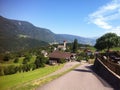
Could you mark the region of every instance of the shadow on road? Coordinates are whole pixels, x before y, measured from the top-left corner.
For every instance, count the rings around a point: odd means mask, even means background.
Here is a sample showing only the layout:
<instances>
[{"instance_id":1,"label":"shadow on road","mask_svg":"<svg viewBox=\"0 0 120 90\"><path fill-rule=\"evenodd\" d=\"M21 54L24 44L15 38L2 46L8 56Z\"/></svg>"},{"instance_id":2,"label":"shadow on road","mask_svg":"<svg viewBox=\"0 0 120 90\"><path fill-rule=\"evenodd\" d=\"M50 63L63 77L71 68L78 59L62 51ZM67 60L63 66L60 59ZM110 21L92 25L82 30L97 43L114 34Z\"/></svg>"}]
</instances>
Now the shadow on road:
<instances>
[{"instance_id":1,"label":"shadow on road","mask_svg":"<svg viewBox=\"0 0 120 90\"><path fill-rule=\"evenodd\" d=\"M92 72L90 70L80 69L74 69L74 71L85 72Z\"/></svg>"},{"instance_id":2,"label":"shadow on road","mask_svg":"<svg viewBox=\"0 0 120 90\"><path fill-rule=\"evenodd\" d=\"M85 69L75 69L72 71L85 72L91 73L97 77L95 78L98 78L105 87L107 87L111 88L111 86L107 83L106 82L105 80L104 80L98 75L94 72L94 66L92 65L88 65L90 66L85 66Z\"/></svg>"},{"instance_id":3,"label":"shadow on road","mask_svg":"<svg viewBox=\"0 0 120 90\"><path fill-rule=\"evenodd\" d=\"M87 68L85 69L74 69L74 71L84 72L88 72L92 73L93 71L92 72L93 66L93 65L89 66L84 66Z\"/></svg>"}]
</instances>

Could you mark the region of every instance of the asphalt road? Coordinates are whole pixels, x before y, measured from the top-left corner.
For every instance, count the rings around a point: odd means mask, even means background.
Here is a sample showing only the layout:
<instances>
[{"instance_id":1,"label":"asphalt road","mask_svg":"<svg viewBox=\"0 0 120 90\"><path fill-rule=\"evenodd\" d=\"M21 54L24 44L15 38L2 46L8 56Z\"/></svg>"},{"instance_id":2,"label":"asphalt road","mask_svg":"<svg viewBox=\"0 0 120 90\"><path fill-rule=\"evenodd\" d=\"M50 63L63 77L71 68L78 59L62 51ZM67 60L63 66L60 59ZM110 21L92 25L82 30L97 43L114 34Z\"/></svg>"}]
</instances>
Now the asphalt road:
<instances>
[{"instance_id":1,"label":"asphalt road","mask_svg":"<svg viewBox=\"0 0 120 90\"><path fill-rule=\"evenodd\" d=\"M91 65L87 63L85 63L81 65L72 71L64 75L57 79L52 81L45 85L41 87L37 88L37 90L113 90L113 88L109 85L102 79L94 73L91 69Z\"/></svg>"}]
</instances>

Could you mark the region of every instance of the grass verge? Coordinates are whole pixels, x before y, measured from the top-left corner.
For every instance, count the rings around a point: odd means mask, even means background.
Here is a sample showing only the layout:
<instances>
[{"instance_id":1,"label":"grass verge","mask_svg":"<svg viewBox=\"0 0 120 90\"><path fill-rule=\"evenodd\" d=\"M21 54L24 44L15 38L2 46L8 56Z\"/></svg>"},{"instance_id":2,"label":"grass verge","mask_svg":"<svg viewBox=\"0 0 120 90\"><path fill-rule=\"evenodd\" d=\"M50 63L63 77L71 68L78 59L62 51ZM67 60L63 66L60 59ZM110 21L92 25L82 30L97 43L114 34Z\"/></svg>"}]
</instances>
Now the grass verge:
<instances>
[{"instance_id":1,"label":"grass verge","mask_svg":"<svg viewBox=\"0 0 120 90\"><path fill-rule=\"evenodd\" d=\"M80 65L81 64L78 64L69 69L63 72L56 75L51 76L43 79L37 80L30 82L23 86L20 86L20 88L15 88L18 90L34 90L39 87L57 78L58 78L63 75L69 72Z\"/></svg>"}]
</instances>

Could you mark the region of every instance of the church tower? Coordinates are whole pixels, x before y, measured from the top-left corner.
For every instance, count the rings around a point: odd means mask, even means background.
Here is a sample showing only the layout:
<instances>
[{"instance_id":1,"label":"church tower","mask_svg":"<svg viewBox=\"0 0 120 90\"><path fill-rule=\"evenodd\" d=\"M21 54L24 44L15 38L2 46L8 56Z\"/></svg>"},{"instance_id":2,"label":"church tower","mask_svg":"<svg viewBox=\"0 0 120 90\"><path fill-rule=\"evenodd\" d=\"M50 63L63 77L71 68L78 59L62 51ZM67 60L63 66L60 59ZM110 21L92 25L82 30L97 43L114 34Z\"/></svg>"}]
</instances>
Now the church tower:
<instances>
[{"instance_id":1,"label":"church tower","mask_svg":"<svg viewBox=\"0 0 120 90\"><path fill-rule=\"evenodd\" d=\"M63 41L64 45L63 49L66 50L66 44L67 42L65 40Z\"/></svg>"}]
</instances>

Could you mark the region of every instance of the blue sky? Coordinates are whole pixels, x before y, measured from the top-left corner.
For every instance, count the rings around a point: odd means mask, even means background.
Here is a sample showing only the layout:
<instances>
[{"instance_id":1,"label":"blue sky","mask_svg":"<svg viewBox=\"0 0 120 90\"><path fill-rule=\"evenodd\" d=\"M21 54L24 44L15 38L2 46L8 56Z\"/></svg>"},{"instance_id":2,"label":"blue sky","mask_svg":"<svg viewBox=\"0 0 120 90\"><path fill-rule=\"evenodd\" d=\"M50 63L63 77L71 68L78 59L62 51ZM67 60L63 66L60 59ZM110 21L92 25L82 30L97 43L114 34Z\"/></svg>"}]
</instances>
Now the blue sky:
<instances>
[{"instance_id":1,"label":"blue sky","mask_svg":"<svg viewBox=\"0 0 120 90\"><path fill-rule=\"evenodd\" d=\"M93 37L100 36L108 32L113 32L118 34L119 36L120 34L120 0L0 0L0 15L2 15L4 17L12 19L22 20L30 22L34 25L40 27L46 28L51 30L53 32L59 34L69 34L81 36L86 37Z\"/></svg>"}]
</instances>

